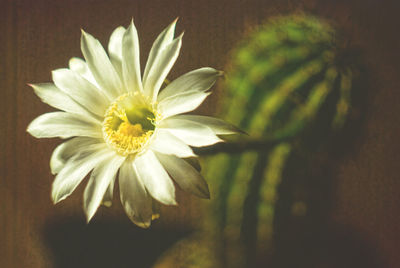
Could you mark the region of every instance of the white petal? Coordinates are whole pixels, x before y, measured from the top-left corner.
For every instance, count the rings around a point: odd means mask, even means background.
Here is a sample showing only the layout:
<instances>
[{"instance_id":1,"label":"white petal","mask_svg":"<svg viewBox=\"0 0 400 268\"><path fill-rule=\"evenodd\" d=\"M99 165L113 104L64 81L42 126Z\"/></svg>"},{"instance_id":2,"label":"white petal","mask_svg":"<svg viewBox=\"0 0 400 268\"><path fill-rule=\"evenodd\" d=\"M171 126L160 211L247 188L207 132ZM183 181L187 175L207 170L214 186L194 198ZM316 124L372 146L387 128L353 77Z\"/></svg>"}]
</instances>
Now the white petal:
<instances>
[{"instance_id":1,"label":"white petal","mask_svg":"<svg viewBox=\"0 0 400 268\"><path fill-rule=\"evenodd\" d=\"M158 127L166 130L184 142L189 145L198 147L203 146L211 145L222 141L210 128L204 125L196 123L191 121L185 120L179 120L171 118L168 118L159 123Z\"/></svg>"},{"instance_id":2,"label":"white petal","mask_svg":"<svg viewBox=\"0 0 400 268\"><path fill-rule=\"evenodd\" d=\"M75 72L83 77L98 88L100 88L98 84L90 70L86 62L80 58L74 57L70 59L69 64L69 69Z\"/></svg>"},{"instance_id":3,"label":"white petal","mask_svg":"<svg viewBox=\"0 0 400 268\"><path fill-rule=\"evenodd\" d=\"M99 144L105 142L100 139L95 139L87 137L76 137L64 142L56 147L52 154L50 161L50 166L52 174L57 174L62 169L69 159L73 157L76 153L82 151L87 147L93 144Z\"/></svg>"},{"instance_id":4,"label":"white petal","mask_svg":"<svg viewBox=\"0 0 400 268\"><path fill-rule=\"evenodd\" d=\"M166 98L162 100L159 104L157 109L162 115L165 118L178 114L189 112L197 108L205 99L210 93L208 92L191 91L184 93Z\"/></svg>"},{"instance_id":5,"label":"white petal","mask_svg":"<svg viewBox=\"0 0 400 268\"><path fill-rule=\"evenodd\" d=\"M199 172L201 171L201 166L199 161L197 157L192 157L188 158L183 159L189 164L196 170Z\"/></svg>"},{"instance_id":6,"label":"white petal","mask_svg":"<svg viewBox=\"0 0 400 268\"><path fill-rule=\"evenodd\" d=\"M201 175L190 164L183 160L175 156L156 153L157 157L160 161L164 167L171 176L183 190L191 193L201 198L209 198L210 196L209 190L207 184Z\"/></svg>"},{"instance_id":7,"label":"white petal","mask_svg":"<svg viewBox=\"0 0 400 268\"><path fill-rule=\"evenodd\" d=\"M141 79L140 74L140 58L138 36L137 31L132 20L131 24L124 34L122 42L122 55L123 53L122 61L122 65L124 81L127 91L138 91L142 92L143 91Z\"/></svg>"},{"instance_id":8,"label":"white petal","mask_svg":"<svg viewBox=\"0 0 400 268\"><path fill-rule=\"evenodd\" d=\"M166 78L177 58L178 57L182 42L182 38L183 34L182 34L174 40L163 50L160 53L155 60L153 65L148 74L147 79L143 81L144 89L144 94L150 97L154 101L156 101L158 93L162 84Z\"/></svg>"},{"instance_id":9,"label":"white petal","mask_svg":"<svg viewBox=\"0 0 400 268\"><path fill-rule=\"evenodd\" d=\"M92 117L92 115L83 107L76 102L69 96L58 88L52 83L42 83L36 84L31 85L36 95L40 97L43 102L46 103L55 108L68 112Z\"/></svg>"},{"instance_id":10,"label":"white petal","mask_svg":"<svg viewBox=\"0 0 400 268\"><path fill-rule=\"evenodd\" d=\"M154 133L154 137L150 144L150 149L165 154L172 154L183 158L196 156L195 155L192 150L189 146L166 130L159 129Z\"/></svg>"},{"instance_id":11,"label":"white petal","mask_svg":"<svg viewBox=\"0 0 400 268\"><path fill-rule=\"evenodd\" d=\"M84 192L84 208L87 219L87 223L92 218L99 206L110 183L118 171L120 167L125 159L125 157L119 155L115 152L111 153L113 154L109 154L107 158L103 159L103 161L96 166L93 171Z\"/></svg>"},{"instance_id":12,"label":"white petal","mask_svg":"<svg viewBox=\"0 0 400 268\"><path fill-rule=\"evenodd\" d=\"M98 40L89 34L82 31L81 44L81 48L82 52L91 72L95 78L101 88L106 95L111 99L113 99L121 95L126 92L123 87L120 79L109 59L104 49Z\"/></svg>"},{"instance_id":13,"label":"white petal","mask_svg":"<svg viewBox=\"0 0 400 268\"><path fill-rule=\"evenodd\" d=\"M64 199L69 196L84 178L93 168L110 155L110 151L104 142L103 144L96 144L88 147L84 149L78 153L68 161L64 167L56 177L53 183L52 188L52 197L54 204Z\"/></svg>"},{"instance_id":14,"label":"white petal","mask_svg":"<svg viewBox=\"0 0 400 268\"><path fill-rule=\"evenodd\" d=\"M101 204L107 207L111 207L113 199L114 185L115 185L116 175L118 174L115 174L110 183L103 197Z\"/></svg>"},{"instance_id":15,"label":"white petal","mask_svg":"<svg viewBox=\"0 0 400 268\"><path fill-rule=\"evenodd\" d=\"M243 131L242 131L233 125L226 122L220 119L215 118L213 117L197 115L177 115L166 119L172 123L173 122L183 121L189 123L195 123L199 124L204 125L210 128L215 134L220 135L226 135L239 133L243 133Z\"/></svg>"},{"instance_id":16,"label":"white petal","mask_svg":"<svg viewBox=\"0 0 400 268\"><path fill-rule=\"evenodd\" d=\"M176 205L175 196L175 189L172 181L169 176L160 163L152 151L149 150L144 153L140 155L138 155L134 161L134 165L140 180L144 183L146 188L153 198L154 198L162 203L169 205Z\"/></svg>"},{"instance_id":17,"label":"white petal","mask_svg":"<svg viewBox=\"0 0 400 268\"><path fill-rule=\"evenodd\" d=\"M113 32L110 37L110 39L108 45L108 49L110 60L118 74L122 74L122 39L124 34L126 30L123 26L118 26Z\"/></svg>"},{"instance_id":18,"label":"white petal","mask_svg":"<svg viewBox=\"0 0 400 268\"><path fill-rule=\"evenodd\" d=\"M174 36L175 27L177 20L176 18L167 28L166 28L160 33L153 44L151 49L149 55L145 68L143 76L143 81L146 81L149 73L153 66L156 59L164 48L169 45L172 41Z\"/></svg>"},{"instance_id":19,"label":"white petal","mask_svg":"<svg viewBox=\"0 0 400 268\"><path fill-rule=\"evenodd\" d=\"M164 99L168 97L184 93L190 91L207 91L214 84L218 77L222 75L222 72L209 67L199 68L201 69L194 70L181 76L173 81L160 92L157 99L159 102Z\"/></svg>"},{"instance_id":20,"label":"white petal","mask_svg":"<svg viewBox=\"0 0 400 268\"><path fill-rule=\"evenodd\" d=\"M109 102L108 98L92 84L78 74L68 69L59 69L52 72L53 81L57 87L72 98L78 103L92 112L102 117L107 109Z\"/></svg>"},{"instance_id":21,"label":"white petal","mask_svg":"<svg viewBox=\"0 0 400 268\"><path fill-rule=\"evenodd\" d=\"M104 113L108 107L109 101L105 95L91 83L75 72L68 69L57 69L52 72L53 80L56 86L65 93L67 94L78 103L93 113L104 117Z\"/></svg>"},{"instance_id":22,"label":"white petal","mask_svg":"<svg viewBox=\"0 0 400 268\"><path fill-rule=\"evenodd\" d=\"M143 228L147 228L150 226L152 217L152 201L151 197L147 192L143 183L137 174L137 171L131 161L125 161L120 170L119 177L119 182L120 196L121 202L124 208L127 215L134 223Z\"/></svg>"},{"instance_id":23,"label":"white petal","mask_svg":"<svg viewBox=\"0 0 400 268\"><path fill-rule=\"evenodd\" d=\"M42 115L33 120L28 127L27 130L31 135L37 138L49 138L54 137L67 138L75 136L83 136L97 138L102 138L101 122L90 118L79 115L63 112L50 112Z\"/></svg>"}]
</instances>

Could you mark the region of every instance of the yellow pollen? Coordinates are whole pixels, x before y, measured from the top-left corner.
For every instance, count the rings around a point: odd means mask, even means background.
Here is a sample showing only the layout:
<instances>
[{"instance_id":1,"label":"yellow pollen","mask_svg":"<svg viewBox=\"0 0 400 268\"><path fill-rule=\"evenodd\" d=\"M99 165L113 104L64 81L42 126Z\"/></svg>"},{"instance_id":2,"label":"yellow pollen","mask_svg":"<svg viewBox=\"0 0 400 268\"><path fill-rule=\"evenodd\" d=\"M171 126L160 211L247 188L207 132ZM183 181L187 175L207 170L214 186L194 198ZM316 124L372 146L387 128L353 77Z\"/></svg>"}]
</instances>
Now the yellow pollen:
<instances>
[{"instance_id":1,"label":"yellow pollen","mask_svg":"<svg viewBox=\"0 0 400 268\"><path fill-rule=\"evenodd\" d=\"M133 125L128 122L124 122L119 125L117 133L118 131L119 133L127 136L140 137L144 132L141 125L139 124L137 124Z\"/></svg>"},{"instance_id":2,"label":"yellow pollen","mask_svg":"<svg viewBox=\"0 0 400 268\"><path fill-rule=\"evenodd\" d=\"M148 101L143 96L136 93L128 93L117 98L106 111L105 117L103 123L103 135L104 139L109 146L114 149L120 154L125 156L139 152L143 146L147 143L154 131L155 117L154 113Z\"/></svg>"}]
</instances>

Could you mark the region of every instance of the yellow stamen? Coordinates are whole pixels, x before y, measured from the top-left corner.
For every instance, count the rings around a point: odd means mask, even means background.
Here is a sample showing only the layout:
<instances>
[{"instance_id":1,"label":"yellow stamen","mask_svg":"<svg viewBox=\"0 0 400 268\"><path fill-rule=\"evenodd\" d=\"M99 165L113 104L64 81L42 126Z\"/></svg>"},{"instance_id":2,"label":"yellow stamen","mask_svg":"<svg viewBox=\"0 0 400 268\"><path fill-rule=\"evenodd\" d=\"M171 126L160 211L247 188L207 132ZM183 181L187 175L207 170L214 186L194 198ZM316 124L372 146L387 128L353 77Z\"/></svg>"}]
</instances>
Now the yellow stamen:
<instances>
[{"instance_id":1,"label":"yellow stamen","mask_svg":"<svg viewBox=\"0 0 400 268\"><path fill-rule=\"evenodd\" d=\"M128 117L127 119L126 111L123 109L119 108L119 109L117 108L114 112L114 114L122 120L126 122L128 122Z\"/></svg>"},{"instance_id":2,"label":"yellow stamen","mask_svg":"<svg viewBox=\"0 0 400 268\"><path fill-rule=\"evenodd\" d=\"M139 152L149 139L154 132L155 116L151 107L143 96L137 93L130 93L121 96L115 101L111 105L106 112L103 124L103 136L107 144L114 149L120 154L125 156Z\"/></svg>"}]
</instances>

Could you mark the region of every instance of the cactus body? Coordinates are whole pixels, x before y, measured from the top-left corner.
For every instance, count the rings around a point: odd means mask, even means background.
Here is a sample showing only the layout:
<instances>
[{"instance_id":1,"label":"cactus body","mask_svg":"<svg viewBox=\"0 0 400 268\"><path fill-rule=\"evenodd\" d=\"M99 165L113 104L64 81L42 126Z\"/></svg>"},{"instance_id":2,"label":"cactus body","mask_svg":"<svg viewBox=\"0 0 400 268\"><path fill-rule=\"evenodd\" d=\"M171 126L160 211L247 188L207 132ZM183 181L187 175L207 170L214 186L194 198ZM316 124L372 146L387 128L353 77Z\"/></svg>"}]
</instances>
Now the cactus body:
<instances>
[{"instance_id":1,"label":"cactus body","mask_svg":"<svg viewBox=\"0 0 400 268\"><path fill-rule=\"evenodd\" d=\"M253 267L253 262L257 255L265 255L271 247L275 207L275 203L278 198L277 191L287 160L297 144L307 140L308 134L314 132L321 136L341 127L345 121L350 105L350 96L352 75L349 68L339 64L340 51L334 30L327 24L313 17L302 15L294 15L273 19L261 26L242 41L232 53L232 59L228 70L221 107L220 117L246 131L250 137L239 136L239 140L248 139L261 141L270 140L279 141L278 145L270 149L261 147L257 150L231 155L221 153L205 160L205 176L209 182L213 199L207 207L203 230L213 242L216 254L221 260L222 265L226 267Z\"/></svg>"}]
</instances>

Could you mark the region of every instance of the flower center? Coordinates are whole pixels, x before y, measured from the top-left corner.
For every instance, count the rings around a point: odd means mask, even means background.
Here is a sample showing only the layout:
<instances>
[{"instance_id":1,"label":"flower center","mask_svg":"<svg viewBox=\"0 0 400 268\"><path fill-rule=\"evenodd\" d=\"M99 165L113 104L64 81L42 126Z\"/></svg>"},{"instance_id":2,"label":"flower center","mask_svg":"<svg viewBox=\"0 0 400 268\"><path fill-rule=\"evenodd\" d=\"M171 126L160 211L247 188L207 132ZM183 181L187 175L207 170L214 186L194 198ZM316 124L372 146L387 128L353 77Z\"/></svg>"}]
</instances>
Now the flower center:
<instances>
[{"instance_id":1,"label":"flower center","mask_svg":"<svg viewBox=\"0 0 400 268\"><path fill-rule=\"evenodd\" d=\"M139 152L146 143L147 143L154 131L155 127L156 116L149 102L141 93L136 92L134 93L127 93L117 98L106 111L102 129L104 139L109 146L114 149L120 154L125 156Z\"/></svg>"}]
</instances>

